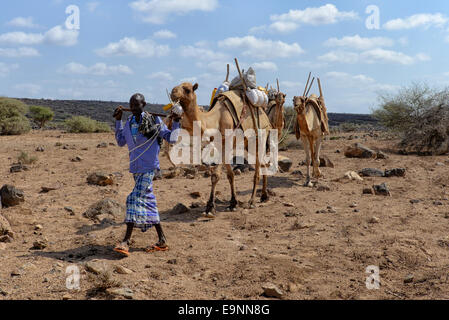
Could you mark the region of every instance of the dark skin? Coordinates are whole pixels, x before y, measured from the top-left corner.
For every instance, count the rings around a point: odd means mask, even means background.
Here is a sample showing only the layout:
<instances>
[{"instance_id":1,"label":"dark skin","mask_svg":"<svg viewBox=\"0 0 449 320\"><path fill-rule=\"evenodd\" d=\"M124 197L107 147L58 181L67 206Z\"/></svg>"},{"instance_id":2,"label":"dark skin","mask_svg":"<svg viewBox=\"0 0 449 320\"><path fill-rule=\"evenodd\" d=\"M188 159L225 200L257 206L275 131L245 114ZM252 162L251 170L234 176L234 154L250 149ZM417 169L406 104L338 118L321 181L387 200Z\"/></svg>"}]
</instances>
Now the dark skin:
<instances>
[{"instance_id":1,"label":"dark skin","mask_svg":"<svg viewBox=\"0 0 449 320\"><path fill-rule=\"evenodd\" d=\"M146 103L142 95L137 94L132 96L130 100L130 108L138 124L141 120L141 115L144 110ZM117 247L126 250L124 251L129 251L129 247L130 241L134 227L134 223L127 223L127 228L125 236L123 240ZM161 248L167 248L167 243L166 238L162 228L161 224L156 224L155 227L159 240L155 245ZM116 120L121 121L123 116L123 106L119 106L114 112L113 116ZM181 117L171 114L169 117L176 121L180 121Z\"/></svg>"}]
</instances>

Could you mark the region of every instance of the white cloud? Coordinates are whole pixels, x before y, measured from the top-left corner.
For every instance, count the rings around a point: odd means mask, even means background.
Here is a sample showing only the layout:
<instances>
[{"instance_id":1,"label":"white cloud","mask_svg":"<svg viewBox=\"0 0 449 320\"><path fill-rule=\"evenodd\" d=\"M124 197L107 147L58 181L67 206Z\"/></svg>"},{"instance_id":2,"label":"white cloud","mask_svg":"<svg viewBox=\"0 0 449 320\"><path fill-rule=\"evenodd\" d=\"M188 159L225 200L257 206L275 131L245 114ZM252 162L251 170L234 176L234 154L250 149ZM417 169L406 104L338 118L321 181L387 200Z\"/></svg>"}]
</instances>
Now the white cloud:
<instances>
[{"instance_id":1,"label":"white cloud","mask_svg":"<svg viewBox=\"0 0 449 320\"><path fill-rule=\"evenodd\" d=\"M207 60L224 60L228 59L228 55L224 53L214 51L210 49L206 48L202 46L194 46L188 45L190 46L181 46L179 50L180 55L184 57L193 57L202 60L202 61Z\"/></svg>"},{"instance_id":2,"label":"white cloud","mask_svg":"<svg viewBox=\"0 0 449 320\"><path fill-rule=\"evenodd\" d=\"M411 16L404 19L399 18L397 19L391 20L384 24L384 28L388 30L396 30L411 29L415 28L420 27L428 28L433 26L436 27L443 27L449 20L446 16L440 13L434 14L416 14Z\"/></svg>"},{"instance_id":3,"label":"white cloud","mask_svg":"<svg viewBox=\"0 0 449 320\"><path fill-rule=\"evenodd\" d=\"M0 43L10 44L25 45L34 45L43 43L44 37L41 33L36 33L14 32L10 32L8 33L0 34Z\"/></svg>"},{"instance_id":4,"label":"white cloud","mask_svg":"<svg viewBox=\"0 0 449 320\"><path fill-rule=\"evenodd\" d=\"M18 68L19 66L18 64L14 64L10 65L0 62L0 77L3 77L9 75L10 72Z\"/></svg>"},{"instance_id":5,"label":"white cloud","mask_svg":"<svg viewBox=\"0 0 449 320\"><path fill-rule=\"evenodd\" d=\"M168 18L173 15L184 15L194 11L202 11L209 12L215 10L218 6L218 0L138 0L130 3L130 7L139 14L144 22L156 24L164 24Z\"/></svg>"},{"instance_id":6,"label":"white cloud","mask_svg":"<svg viewBox=\"0 0 449 320\"><path fill-rule=\"evenodd\" d=\"M350 52L346 51L332 51L318 57L319 60L327 62L335 62L352 64L357 63L366 63L370 64L377 63L392 63L396 64L409 65L424 61L429 61L430 57L426 54L420 53L414 56L410 56L400 52L390 50L386 50L379 48L376 49L368 50L361 53Z\"/></svg>"},{"instance_id":7,"label":"white cloud","mask_svg":"<svg viewBox=\"0 0 449 320\"><path fill-rule=\"evenodd\" d=\"M7 25L15 27L24 28L35 28L39 27L38 25L34 24L33 19L32 17L16 17L7 23Z\"/></svg>"},{"instance_id":8,"label":"white cloud","mask_svg":"<svg viewBox=\"0 0 449 320\"><path fill-rule=\"evenodd\" d=\"M282 92L282 87L285 87L289 89L299 89L305 86L304 85L304 84L300 82L288 81L280 81L280 85L281 89Z\"/></svg>"},{"instance_id":9,"label":"white cloud","mask_svg":"<svg viewBox=\"0 0 449 320\"><path fill-rule=\"evenodd\" d=\"M276 71L278 70L278 68L276 64L272 62L266 61L262 61L264 62L257 62L252 64L252 66L255 70L255 71L259 70Z\"/></svg>"},{"instance_id":10,"label":"white cloud","mask_svg":"<svg viewBox=\"0 0 449 320\"><path fill-rule=\"evenodd\" d=\"M153 35L155 38L166 39L176 38L177 36L176 34L168 30L164 29L162 30L156 31Z\"/></svg>"},{"instance_id":11,"label":"white cloud","mask_svg":"<svg viewBox=\"0 0 449 320\"><path fill-rule=\"evenodd\" d=\"M56 45L67 46L71 46L76 45L79 33L77 30L69 30L64 28L60 26L55 26L44 34L40 33L33 33L15 32L5 33L0 35L0 43L3 43L17 45L38 45L43 43Z\"/></svg>"},{"instance_id":12,"label":"white cloud","mask_svg":"<svg viewBox=\"0 0 449 320\"><path fill-rule=\"evenodd\" d=\"M320 7L310 7L303 10L291 10L287 13L269 16L272 23L268 26L262 26L251 28L250 32L255 33L266 30L274 32L285 33L293 31L302 25L311 25L315 26L320 25L334 24L340 21L347 20L353 20L358 18L358 14L353 11L346 12L344 11L339 11L335 5L331 4L327 4Z\"/></svg>"},{"instance_id":13,"label":"white cloud","mask_svg":"<svg viewBox=\"0 0 449 320\"><path fill-rule=\"evenodd\" d=\"M18 84L14 86L14 89L18 91L19 93L28 95L32 95L34 96L40 93L42 89L40 85L29 83L25 83L23 84Z\"/></svg>"},{"instance_id":14,"label":"white cloud","mask_svg":"<svg viewBox=\"0 0 449 320\"><path fill-rule=\"evenodd\" d=\"M380 37L367 38L361 37L358 34L354 36L347 36L340 39L336 38L331 38L327 40L324 44L330 47L344 47L353 48L359 50L365 50L380 47L389 47L394 45L394 41L390 38Z\"/></svg>"},{"instance_id":15,"label":"white cloud","mask_svg":"<svg viewBox=\"0 0 449 320\"><path fill-rule=\"evenodd\" d=\"M143 58L154 57L159 57L168 55L170 51L169 45L159 45L154 41L150 39L138 40L132 37L126 37L117 42L113 43L109 43L106 47L96 50L97 54L104 57L111 56L135 56Z\"/></svg>"},{"instance_id":16,"label":"white cloud","mask_svg":"<svg viewBox=\"0 0 449 320\"><path fill-rule=\"evenodd\" d=\"M323 68L328 66L328 63L326 62L322 62L304 61L298 61L293 64L294 67L306 68L310 70L315 69Z\"/></svg>"},{"instance_id":17,"label":"white cloud","mask_svg":"<svg viewBox=\"0 0 449 320\"><path fill-rule=\"evenodd\" d=\"M78 63L73 62L69 63L60 70L60 72L65 73L73 74L92 75L100 76L113 75L129 74L133 74L133 72L128 66L124 65L109 66L104 63L97 63L89 67Z\"/></svg>"},{"instance_id":18,"label":"white cloud","mask_svg":"<svg viewBox=\"0 0 449 320\"><path fill-rule=\"evenodd\" d=\"M243 55L250 56L257 58L264 59L276 57L285 58L305 53L298 43L289 44L281 41L275 41L267 39L262 39L251 36L247 36L243 37L231 37L221 41L218 43L219 47L231 49L240 49Z\"/></svg>"},{"instance_id":19,"label":"white cloud","mask_svg":"<svg viewBox=\"0 0 449 320\"><path fill-rule=\"evenodd\" d=\"M352 89L363 91L370 93L374 93L376 91L391 91L398 90L399 86L387 84L383 84L378 82L374 79L368 76L362 74L354 75L348 73L342 72L337 72L333 71L331 72L327 72L325 76L332 86L341 88Z\"/></svg>"},{"instance_id":20,"label":"white cloud","mask_svg":"<svg viewBox=\"0 0 449 320\"><path fill-rule=\"evenodd\" d=\"M21 57L31 57L40 56L39 52L35 49L30 47L22 47L18 48L0 48L0 57L16 58Z\"/></svg>"},{"instance_id":21,"label":"white cloud","mask_svg":"<svg viewBox=\"0 0 449 320\"><path fill-rule=\"evenodd\" d=\"M95 1L93 2L89 2L87 3L87 7L89 12L93 12L97 9L100 4L100 3Z\"/></svg>"},{"instance_id":22,"label":"white cloud","mask_svg":"<svg viewBox=\"0 0 449 320\"><path fill-rule=\"evenodd\" d=\"M170 73L161 71L160 72L156 72L147 76L147 78L152 79L164 81L169 81L173 80L173 76Z\"/></svg>"}]
</instances>

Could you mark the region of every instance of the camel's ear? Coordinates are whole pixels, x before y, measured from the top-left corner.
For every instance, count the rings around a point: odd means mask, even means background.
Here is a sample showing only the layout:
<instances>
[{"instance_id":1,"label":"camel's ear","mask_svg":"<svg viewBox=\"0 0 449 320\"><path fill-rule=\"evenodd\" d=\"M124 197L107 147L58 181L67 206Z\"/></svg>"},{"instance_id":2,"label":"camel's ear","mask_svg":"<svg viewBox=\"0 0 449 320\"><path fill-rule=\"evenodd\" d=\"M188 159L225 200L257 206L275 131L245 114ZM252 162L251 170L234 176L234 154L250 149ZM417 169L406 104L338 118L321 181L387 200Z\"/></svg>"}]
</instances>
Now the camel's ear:
<instances>
[{"instance_id":1,"label":"camel's ear","mask_svg":"<svg viewBox=\"0 0 449 320\"><path fill-rule=\"evenodd\" d=\"M198 88L198 83L195 83L193 87L193 91L195 92Z\"/></svg>"}]
</instances>

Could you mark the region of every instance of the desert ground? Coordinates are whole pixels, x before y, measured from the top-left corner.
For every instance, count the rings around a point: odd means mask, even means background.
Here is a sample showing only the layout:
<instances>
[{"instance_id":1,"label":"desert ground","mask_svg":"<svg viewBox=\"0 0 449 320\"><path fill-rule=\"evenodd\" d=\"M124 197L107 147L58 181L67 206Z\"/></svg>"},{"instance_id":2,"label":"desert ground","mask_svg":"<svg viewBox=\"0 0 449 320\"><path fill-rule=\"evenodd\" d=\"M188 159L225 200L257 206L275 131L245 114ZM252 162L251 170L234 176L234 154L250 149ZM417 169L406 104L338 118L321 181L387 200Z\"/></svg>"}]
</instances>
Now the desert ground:
<instances>
[{"instance_id":1,"label":"desert ground","mask_svg":"<svg viewBox=\"0 0 449 320\"><path fill-rule=\"evenodd\" d=\"M25 201L17 206L0 209L0 213L8 220L14 233L12 242L0 243L0 299L127 299L121 295L107 293L106 287L126 288L131 299L273 299L265 296L263 287L269 282L282 291L281 299L449 299L449 156L423 157L397 154L394 150L395 140L387 135L340 134L344 139L324 141L322 151L334 164L335 168L321 167L324 176L318 184L329 188L303 188L305 178L295 171L307 172L300 164L306 157L300 145L292 143L292 147L279 153L293 160L292 171L269 176L270 201L262 204L258 198L255 210L240 208L235 212L225 211L231 194L224 172L218 186L217 218L211 221L202 217L210 188L210 179L198 173L192 180L183 176L155 181L154 186L162 221L170 248L167 252L146 253L144 249L157 241L155 231L134 231L130 257L124 258L111 250L124 235L123 214L113 222L95 222L82 215L94 203L105 198L116 200L124 206L126 198L133 186L133 180L128 171L128 150L115 146L114 134L69 134L58 131L43 130L20 136L0 136L0 186L10 184L24 191ZM364 181L334 181L349 171L358 171L364 168L390 169L406 168L406 177L363 177ZM356 141L387 154L387 160L345 158L343 149ZM239 201L249 201L253 172L247 172L235 177ZM10 168L22 150L38 159L26 172L10 173ZM86 177L95 170L114 175L114 184L110 186L87 185ZM81 271L80 290L66 289L66 267L77 265ZM371 265L380 267L380 289L370 290L366 286L366 268ZM386 182L392 196L363 195L362 190ZM111 272L95 275L84 266L93 260ZM171 210L180 202L189 207L198 201L200 206L183 213L175 213ZM37 250L32 248L35 241L47 240L47 247ZM41 194L41 187L59 184L59 189ZM162 170L169 168L168 160L161 155ZM191 192L200 192L201 198L193 199ZM106 142L107 148L96 148L101 142ZM77 156L83 158L79 163L70 160ZM41 145L45 152L35 151ZM123 266L126 272L117 272Z\"/></svg>"}]
</instances>

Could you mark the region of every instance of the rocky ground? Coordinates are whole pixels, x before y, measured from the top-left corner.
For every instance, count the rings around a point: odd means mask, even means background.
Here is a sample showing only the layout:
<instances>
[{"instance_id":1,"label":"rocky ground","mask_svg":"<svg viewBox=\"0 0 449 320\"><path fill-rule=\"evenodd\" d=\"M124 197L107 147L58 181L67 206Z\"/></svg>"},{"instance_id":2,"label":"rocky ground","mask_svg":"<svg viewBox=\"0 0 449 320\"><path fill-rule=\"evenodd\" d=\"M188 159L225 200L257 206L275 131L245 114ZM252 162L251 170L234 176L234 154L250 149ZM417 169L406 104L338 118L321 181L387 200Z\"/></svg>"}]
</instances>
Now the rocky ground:
<instances>
[{"instance_id":1,"label":"rocky ground","mask_svg":"<svg viewBox=\"0 0 449 320\"><path fill-rule=\"evenodd\" d=\"M254 210L239 208L237 212L225 212L231 194L224 173L218 187L218 212L216 220L206 220L201 216L209 192L210 180L204 172L165 172L166 178L155 182L155 192L170 247L169 251L149 254L143 250L156 241L156 231L134 232L131 257L125 259L111 250L123 236L125 229L123 223L125 198L133 187L133 180L128 172L127 151L115 145L113 134L68 134L55 131L35 131L25 136L0 136L0 187L7 184L18 188L18 205L0 209L0 274L0 299L313 299L449 299L449 193L449 156L425 157L399 155L394 152L394 140L384 135L364 135L324 141L322 152L334 166L321 168L325 177L313 188L303 188L305 167L299 164L306 158L299 144L291 143L291 149L280 153L292 160L293 165L289 172L280 173L268 178L272 196L267 204L258 202ZM346 157L344 148L358 142L387 157L363 159ZM243 172L236 178L239 200L248 201L251 189L252 172ZM367 266L378 266L380 270L380 289L368 290L366 284ZM80 290L69 290L66 286L68 266L76 266L81 272ZM36 162L9 171L23 150ZM406 169L393 176L385 177L385 169ZM388 189L374 193L373 185L383 185ZM161 157L162 169L169 169L167 158ZM96 209L90 206L105 199Z\"/></svg>"}]
</instances>

